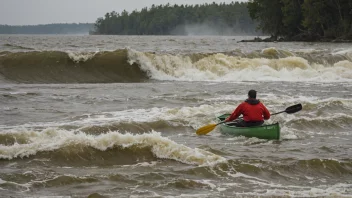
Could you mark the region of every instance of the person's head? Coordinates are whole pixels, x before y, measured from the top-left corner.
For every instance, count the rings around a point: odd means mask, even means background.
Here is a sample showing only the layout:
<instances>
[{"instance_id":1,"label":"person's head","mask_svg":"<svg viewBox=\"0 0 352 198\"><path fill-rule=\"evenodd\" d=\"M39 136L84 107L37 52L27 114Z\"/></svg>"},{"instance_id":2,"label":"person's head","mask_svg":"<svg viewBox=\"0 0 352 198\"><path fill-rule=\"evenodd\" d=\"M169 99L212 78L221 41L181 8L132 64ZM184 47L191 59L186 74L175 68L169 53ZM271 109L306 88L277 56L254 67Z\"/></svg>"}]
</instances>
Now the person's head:
<instances>
[{"instance_id":1,"label":"person's head","mask_svg":"<svg viewBox=\"0 0 352 198\"><path fill-rule=\"evenodd\" d=\"M254 90L250 90L248 93L248 98L255 99L256 99L256 93L258 93Z\"/></svg>"}]
</instances>

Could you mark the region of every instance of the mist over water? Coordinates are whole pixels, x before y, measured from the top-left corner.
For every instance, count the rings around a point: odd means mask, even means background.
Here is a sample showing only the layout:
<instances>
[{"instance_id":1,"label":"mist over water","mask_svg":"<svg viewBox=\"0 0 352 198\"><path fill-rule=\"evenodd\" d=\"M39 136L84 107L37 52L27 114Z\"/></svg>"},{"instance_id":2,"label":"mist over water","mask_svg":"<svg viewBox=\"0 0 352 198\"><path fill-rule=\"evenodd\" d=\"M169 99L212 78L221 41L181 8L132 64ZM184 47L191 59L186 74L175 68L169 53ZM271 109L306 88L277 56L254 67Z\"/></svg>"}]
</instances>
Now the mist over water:
<instances>
[{"instance_id":1,"label":"mist over water","mask_svg":"<svg viewBox=\"0 0 352 198\"><path fill-rule=\"evenodd\" d=\"M325 43L237 43L242 37L195 36L191 37L161 36L57 36L1 35L0 40L0 180L0 192L6 197L68 196L73 197L103 196L110 197L330 197L352 197L352 146L351 142L352 120L352 49L348 44ZM206 136L196 136L195 131L201 126L217 122L216 117L230 112L245 99L249 89L257 89L259 98L272 113L281 111L291 105L302 103L303 110L294 114L280 114L272 117L267 123L279 122L281 129L281 140L275 141L222 135L217 128Z\"/></svg>"},{"instance_id":2,"label":"mist over water","mask_svg":"<svg viewBox=\"0 0 352 198\"><path fill-rule=\"evenodd\" d=\"M180 25L170 32L171 35L176 35L197 36L220 36L218 35L225 36L232 36L239 35L237 36L248 35L261 35L260 33L256 32L245 32L241 26L237 23L234 27L230 27L230 26L223 22L219 21L219 22L215 24L212 22L206 22L194 24L195 23L188 23Z\"/></svg>"}]
</instances>

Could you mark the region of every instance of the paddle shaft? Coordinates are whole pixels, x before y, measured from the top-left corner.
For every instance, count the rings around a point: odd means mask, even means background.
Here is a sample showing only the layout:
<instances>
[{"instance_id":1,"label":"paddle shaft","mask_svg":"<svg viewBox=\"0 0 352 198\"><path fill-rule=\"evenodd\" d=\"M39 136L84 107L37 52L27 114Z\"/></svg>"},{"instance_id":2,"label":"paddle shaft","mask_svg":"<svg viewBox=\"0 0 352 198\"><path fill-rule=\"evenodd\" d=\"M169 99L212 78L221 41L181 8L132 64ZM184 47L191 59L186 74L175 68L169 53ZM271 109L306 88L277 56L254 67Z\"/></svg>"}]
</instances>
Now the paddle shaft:
<instances>
[{"instance_id":1,"label":"paddle shaft","mask_svg":"<svg viewBox=\"0 0 352 198\"><path fill-rule=\"evenodd\" d=\"M286 112L287 111L282 111L280 112L278 112L270 115L275 115Z\"/></svg>"},{"instance_id":2,"label":"paddle shaft","mask_svg":"<svg viewBox=\"0 0 352 198\"><path fill-rule=\"evenodd\" d=\"M287 111L282 111L280 112L278 112L270 115L275 115L286 112ZM244 117L240 117L235 120L240 119ZM221 122L218 124L221 124L225 122L225 121Z\"/></svg>"},{"instance_id":3,"label":"paddle shaft","mask_svg":"<svg viewBox=\"0 0 352 198\"><path fill-rule=\"evenodd\" d=\"M227 121L222 121L216 124L217 125L218 125L226 122Z\"/></svg>"}]
</instances>

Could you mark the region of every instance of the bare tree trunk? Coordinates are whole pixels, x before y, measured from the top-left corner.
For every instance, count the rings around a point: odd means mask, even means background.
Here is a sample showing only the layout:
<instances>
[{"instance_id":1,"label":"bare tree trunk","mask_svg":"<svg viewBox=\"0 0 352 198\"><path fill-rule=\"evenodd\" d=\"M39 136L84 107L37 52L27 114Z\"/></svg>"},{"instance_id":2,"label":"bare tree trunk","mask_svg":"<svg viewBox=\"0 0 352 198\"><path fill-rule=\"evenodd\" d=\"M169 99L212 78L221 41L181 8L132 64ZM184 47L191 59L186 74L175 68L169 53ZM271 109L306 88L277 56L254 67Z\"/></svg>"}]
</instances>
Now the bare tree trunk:
<instances>
[{"instance_id":1,"label":"bare tree trunk","mask_svg":"<svg viewBox=\"0 0 352 198\"><path fill-rule=\"evenodd\" d=\"M343 17L341 12L341 8L340 1L339 0L335 0L336 5L339 13L340 19L342 21L343 21Z\"/></svg>"}]
</instances>

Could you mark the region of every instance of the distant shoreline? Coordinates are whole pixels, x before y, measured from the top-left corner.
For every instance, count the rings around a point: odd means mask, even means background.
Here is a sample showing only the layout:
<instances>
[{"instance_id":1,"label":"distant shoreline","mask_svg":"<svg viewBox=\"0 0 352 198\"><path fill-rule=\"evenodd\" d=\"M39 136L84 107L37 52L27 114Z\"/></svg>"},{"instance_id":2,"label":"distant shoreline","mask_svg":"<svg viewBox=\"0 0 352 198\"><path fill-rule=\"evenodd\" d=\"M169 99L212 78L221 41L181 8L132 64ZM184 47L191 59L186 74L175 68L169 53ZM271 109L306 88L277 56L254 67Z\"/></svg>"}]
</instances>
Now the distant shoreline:
<instances>
[{"instance_id":1,"label":"distant shoreline","mask_svg":"<svg viewBox=\"0 0 352 198\"><path fill-rule=\"evenodd\" d=\"M0 34L34 34L39 34L37 35L44 34L49 34L53 35L58 34L62 35L73 34L89 34L89 33L93 28L94 24L92 23L55 23L51 24L29 25L0 25Z\"/></svg>"},{"instance_id":2,"label":"distant shoreline","mask_svg":"<svg viewBox=\"0 0 352 198\"><path fill-rule=\"evenodd\" d=\"M311 39L307 38L293 39L289 39L281 38L277 39L272 37L268 37L263 39L259 37L255 37L254 39L245 40L237 41L240 42L317 42L322 43L326 42L335 43L352 43L352 40L337 38L327 38Z\"/></svg>"},{"instance_id":3,"label":"distant shoreline","mask_svg":"<svg viewBox=\"0 0 352 198\"><path fill-rule=\"evenodd\" d=\"M249 39L237 40L237 43L246 43L265 42L269 43L290 42L304 42L325 43L352 43L352 40L338 39L325 39L327 38L316 40L292 40L280 38L280 39L275 40L270 37L265 38L261 38L259 37L264 37L266 36L262 36L258 37L258 35L173 35L169 34L161 35L151 35L153 34L147 35L113 35L95 34L91 34L88 32L77 32L73 33L67 32L69 33L0 33L0 37L2 35L71 35L76 36L74 35L95 36L137 36L141 37L146 36L168 36L173 37L171 36L180 37L198 37L196 36L206 37L254 37L254 39Z\"/></svg>"}]
</instances>

